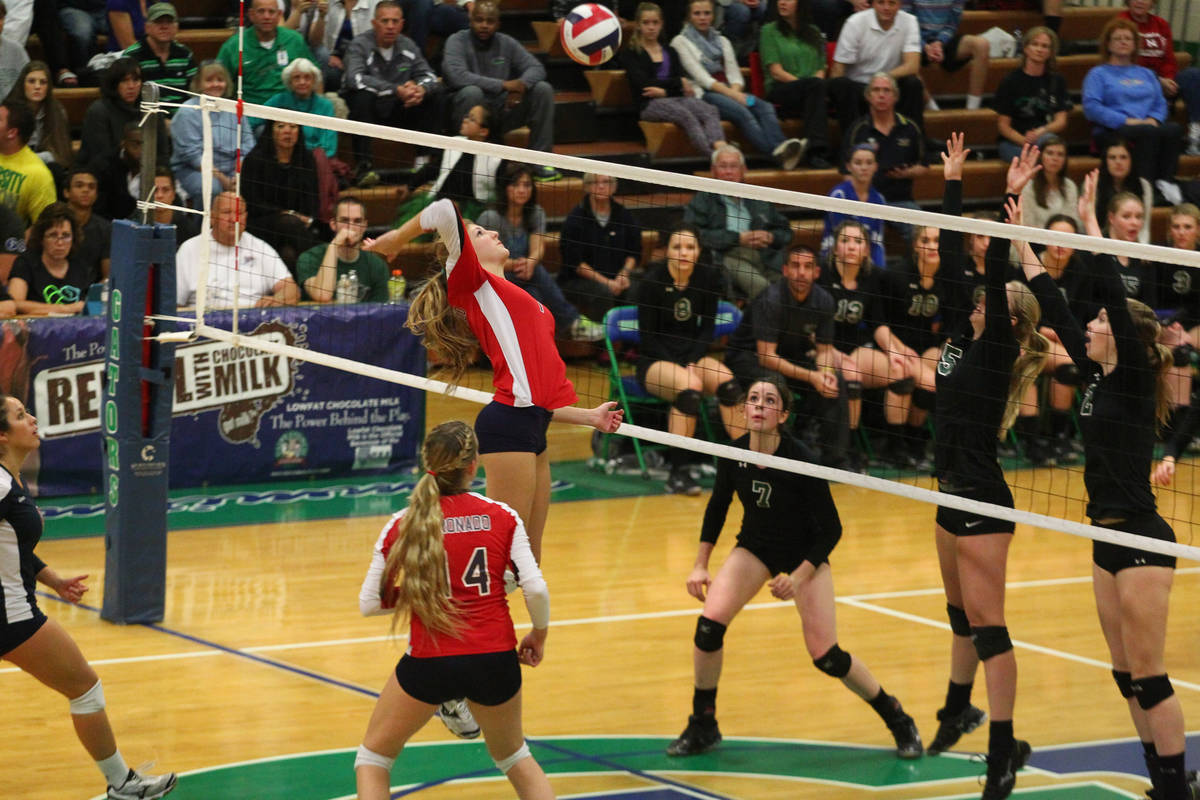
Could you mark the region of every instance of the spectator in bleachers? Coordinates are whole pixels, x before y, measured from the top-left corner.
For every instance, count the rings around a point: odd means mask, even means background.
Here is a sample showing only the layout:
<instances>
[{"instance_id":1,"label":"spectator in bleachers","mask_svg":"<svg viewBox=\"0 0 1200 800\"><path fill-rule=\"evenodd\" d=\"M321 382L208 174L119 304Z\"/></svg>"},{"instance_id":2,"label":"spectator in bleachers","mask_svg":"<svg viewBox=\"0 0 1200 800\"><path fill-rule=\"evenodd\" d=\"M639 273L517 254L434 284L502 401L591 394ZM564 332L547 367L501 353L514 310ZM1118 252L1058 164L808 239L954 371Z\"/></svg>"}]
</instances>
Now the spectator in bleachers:
<instances>
[{"instance_id":1,"label":"spectator in bleachers","mask_svg":"<svg viewBox=\"0 0 1200 800\"><path fill-rule=\"evenodd\" d=\"M72 72L79 73L85 69L89 60L98 48L98 35L108 33L107 0L57 0L57 17L65 38L67 65Z\"/></svg>"},{"instance_id":2,"label":"spectator in bleachers","mask_svg":"<svg viewBox=\"0 0 1200 800\"><path fill-rule=\"evenodd\" d=\"M342 88L350 109L350 118L359 121L430 132L441 131L444 122L445 95L442 84L417 45L401 33L404 17L399 3L394 0L381 0L376 6L370 32L362 34L350 42L345 59L347 79ZM355 162L355 182L360 186L369 186L379 182L373 169L370 137L353 135L351 141Z\"/></svg>"},{"instance_id":3,"label":"spectator in bleachers","mask_svg":"<svg viewBox=\"0 0 1200 800\"><path fill-rule=\"evenodd\" d=\"M615 304L627 302L635 293L631 285L642 254L641 228L626 207L613 199L618 183L617 178L597 173L585 173L583 177L584 197L567 215L561 231L560 248L562 263L558 281L566 298L590 318L600 320Z\"/></svg>"},{"instance_id":4,"label":"spectator in bleachers","mask_svg":"<svg viewBox=\"0 0 1200 800\"><path fill-rule=\"evenodd\" d=\"M701 259L701 243L695 231L685 226L672 232L667 243L666 260L649 266L638 288L638 322L639 340L636 378L648 393L671 403L668 419L668 433L691 438L695 432L704 396L715 397L726 432L735 439L735 408L743 394L729 367L708 353L713 337L723 282L718 270ZM692 496L700 495L700 488L689 472L690 451L673 448L668 453L670 469L666 485L667 492Z\"/></svg>"},{"instance_id":5,"label":"spectator in bleachers","mask_svg":"<svg viewBox=\"0 0 1200 800\"><path fill-rule=\"evenodd\" d=\"M172 120L171 135L175 145L170 163L187 200L196 208L202 207L202 177L201 173L202 135L202 121L199 106L201 98L193 96ZM212 111L210 115L211 126L213 175L212 190L213 196L223 191L232 191L236 154L239 147L237 116L234 112ZM231 97L233 86L226 68L220 62L207 62L198 71L192 82L192 91L216 97ZM241 153L248 153L254 148L255 140L250 124L242 124L240 146Z\"/></svg>"},{"instance_id":6,"label":"spectator in bleachers","mask_svg":"<svg viewBox=\"0 0 1200 800\"><path fill-rule=\"evenodd\" d=\"M811 23L807 2L800 0L777 0L771 13L772 20L760 32L759 48L765 83L766 100L778 106L778 115L784 118L801 117L804 121L804 133L807 140L807 166L816 169L832 168L828 113L825 43L819 29Z\"/></svg>"},{"instance_id":7,"label":"spectator in bleachers","mask_svg":"<svg viewBox=\"0 0 1200 800\"><path fill-rule=\"evenodd\" d=\"M325 19L328 11L328 0L296 0L292 2L285 0L278 0L281 6L281 18L280 25L300 33L318 62L323 62L329 55L323 48Z\"/></svg>"},{"instance_id":8,"label":"spectator in bleachers","mask_svg":"<svg viewBox=\"0 0 1200 800\"><path fill-rule=\"evenodd\" d=\"M90 282L95 283L107 279L109 273L112 225L112 221L94 212L98 196L98 178L86 167L76 167L68 173L64 198L75 218L79 239L75 244L74 255L89 270Z\"/></svg>"},{"instance_id":9,"label":"spectator in bleachers","mask_svg":"<svg viewBox=\"0 0 1200 800\"><path fill-rule=\"evenodd\" d=\"M107 158L118 151L126 124L131 122L140 123L141 117L139 106L142 83L141 67L135 59L121 56L108 67L101 79L100 97L89 106L84 116L81 143L76 161L79 165L90 165ZM165 161L171 153L171 139L164 126L160 126L157 141L159 159Z\"/></svg>"},{"instance_id":10,"label":"spectator in bleachers","mask_svg":"<svg viewBox=\"0 0 1200 800\"><path fill-rule=\"evenodd\" d=\"M1018 68L1003 78L995 94L993 105L998 114L999 152L1001 159L1008 161L1020 155L1023 145L1030 144L1045 145L1039 140L1049 135L1063 135L1066 130L1071 103L1068 96L1065 78L1056 69L1056 59L1059 47L1057 35L1047 27L1035 27L1025 32L1022 38Z\"/></svg>"},{"instance_id":11,"label":"spectator in bleachers","mask_svg":"<svg viewBox=\"0 0 1200 800\"><path fill-rule=\"evenodd\" d=\"M849 16L856 12L870 9L870 0L811 0L810 5L814 22L822 32L826 40L830 42L836 42L845 23Z\"/></svg>"},{"instance_id":12,"label":"spectator in bleachers","mask_svg":"<svg viewBox=\"0 0 1200 800\"><path fill-rule=\"evenodd\" d=\"M71 141L70 128L65 109L53 95L50 69L44 62L35 60L28 63L22 71L16 84L4 101L25 104L35 116L34 132L29 141L29 146L51 169L53 174L56 169L64 173L74 161L74 152Z\"/></svg>"},{"instance_id":13,"label":"spectator in bleachers","mask_svg":"<svg viewBox=\"0 0 1200 800\"><path fill-rule=\"evenodd\" d=\"M60 27L54 0L5 0L4 37L20 47L25 47L30 30L38 36L44 60L49 64L55 77L56 84L62 87L78 87L78 77L68 63L65 35Z\"/></svg>"},{"instance_id":14,"label":"spectator in bleachers","mask_svg":"<svg viewBox=\"0 0 1200 800\"><path fill-rule=\"evenodd\" d=\"M409 188L421 186L432 181L429 191L416 191L398 207L393 227L397 227L420 212L433 201L442 197L450 198L457 204L463 217L467 219L476 219L493 201L497 178L503 159L497 156L479 156L459 150L446 148L443 152L440 164L426 164L410 178ZM471 109L461 122L458 138L479 142L487 140L490 132L490 113L486 107L480 105Z\"/></svg>"},{"instance_id":15,"label":"spectator in bleachers","mask_svg":"<svg viewBox=\"0 0 1200 800\"><path fill-rule=\"evenodd\" d=\"M60 314L79 314L83 309L87 291L92 282L90 271L79 259L76 251L79 243L80 233L73 214L65 203L54 203L46 206L29 232L29 249L15 260L10 273L7 288L19 314L33 315Z\"/></svg>"},{"instance_id":16,"label":"spectator in bleachers","mask_svg":"<svg viewBox=\"0 0 1200 800\"><path fill-rule=\"evenodd\" d=\"M200 233L201 215L159 206L154 209L150 222L167 225L174 225L176 229L175 239L178 245ZM155 173L153 200L165 206L179 206L174 172L168 166L158 166ZM132 218L139 222L143 221L141 213L135 211Z\"/></svg>"},{"instance_id":17,"label":"spectator in bleachers","mask_svg":"<svg viewBox=\"0 0 1200 800\"><path fill-rule=\"evenodd\" d=\"M179 24L177 11L171 3L159 2L151 4L146 15L145 35L121 54L135 59L141 67L143 80L161 84L160 100L169 103L183 103L188 98L181 90L187 88L197 72L197 63L190 48L178 41ZM167 112L173 115L177 109L169 108Z\"/></svg>"},{"instance_id":18,"label":"spectator in bleachers","mask_svg":"<svg viewBox=\"0 0 1200 800\"><path fill-rule=\"evenodd\" d=\"M732 122L756 150L775 159L782 169L791 170L799 164L804 155L805 143L797 139L785 137L780 127L774 106L745 91L744 81L730 41L713 28L713 0L690 0L688 7L688 22L670 44L680 58L685 72L694 84L693 94L716 107L721 118Z\"/></svg>"},{"instance_id":19,"label":"spectator in bleachers","mask_svg":"<svg viewBox=\"0 0 1200 800\"><path fill-rule=\"evenodd\" d=\"M252 0L249 11L254 30L245 33L246 47L239 55L239 38L236 33L223 43L218 53L218 60L225 68L228 75L237 75L239 56L242 61L242 89L244 101L252 103L263 103L273 95L283 90L282 71L294 58L303 57L313 61L313 56L303 37L295 31L279 25L281 14L276 0Z\"/></svg>"},{"instance_id":20,"label":"spectator in bleachers","mask_svg":"<svg viewBox=\"0 0 1200 800\"><path fill-rule=\"evenodd\" d=\"M344 61L347 49L352 39L372 30L371 23L374 13L374 7L378 0L330 0L321 27L321 47L323 54L313 47L314 53L318 58L317 63L321 65L324 86L328 91L337 92L341 87L345 66Z\"/></svg>"},{"instance_id":21,"label":"spectator in bleachers","mask_svg":"<svg viewBox=\"0 0 1200 800\"><path fill-rule=\"evenodd\" d=\"M632 93L639 105L639 119L651 122L672 122L682 129L699 153L709 153L726 144L719 114L715 107L694 96L691 82L684 75L679 53L672 47L661 43L660 37L663 26L662 9L654 3L641 2L635 13L635 27L628 39L627 45L618 52L618 63L625 69Z\"/></svg>"},{"instance_id":22,"label":"spectator in bleachers","mask_svg":"<svg viewBox=\"0 0 1200 800\"><path fill-rule=\"evenodd\" d=\"M245 202L233 192L223 192L213 200L210 227L208 234L209 260L207 287L207 306L211 308L288 306L297 304L300 296L299 287L281 259L266 242L241 229L245 216ZM182 307L195 305L198 282L201 235L182 243L176 254L176 282L177 304ZM238 288L238 296L234 295L235 282Z\"/></svg>"},{"instance_id":23,"label":"spectator in bleachers","mask_svg":"<svg viewBox=\"0 0 1200 800\"><path fill-rule=\"evenodd\" d=\"M142 0L107 0L106 7L109 34L107 41L107 49L111 52L121 52L132 46L144 36L147 9Z\"/></svg>"},{"instance_id":24,"label":"spectator in bleachers","mask_svg":"<svg viewBox=\"0 0 1200 800\"><path fill-rule=\"evenodd\" d=\"M326 303L335 301L337 283L341 276L355 270L359 282L360 300L368 302L389 302L388 282L390 275L387 261L377 253L362 250L362 243L367 224L365 207L360 199L345 196L337 202L330 225L334 235L330 244L318 244L300 255L297 268L297 279L311 300Z\"/></svg>"},{"instance_id":25,"label":"spectator in bleachers","mask_svg":"<svg viewBox=\"0 0 1200 800\"><path fill-rule=\"evenodd\" d=\"M860 427L863 389L885 389L883 406L886 423L893 434L900 433L906 420L918 366L896 340L887 323L884 312L884 272L870 260L868 233L858 221L846 220L835 230L835 243L826 266L822 268L819 282L832 296L835 308L833 344L839 355L836 365L846 384L851 449L848 453L852 469L861 470L867 463L858 448L861 443L856 433Z\"/></svg>"},{"instance_id":26,"label":"spectator in bleachers","mask_svg":"<svg viewBox=\"0 0 1200 800\"><path fill-rule=\"evenodd\" d=\"M1200 156L1200 68L1193 66L1179 71L1175 53L1173 34L1170 24L1165 18L1151 13L1155 5L1155 0L1125 0L1126 10L1118 15L1135 23L1139 36L1139 43L1137 63L1149 69L1156 74L1169 106L1177 98L1183 98L1189 118L1187 154Z\"/></svg>"},{"instance_id":27,"label":"spectator in bleachers","mask_svg":"<svg viewBox=\"0 0 1200 800\"><path fill-rule=\"evenodd\" d=\"M494 0L475 0L470 11L470 29L455 33L446 40L442 68L446 85L453 93L451 119L460 120L476 105L485 105L493 118L492 135L498 138L516 128L526 124L530 127L529 149L548 153L553 147L554 115L554 88L547 82L545 68L518 40L499 31L499 4ZM533 175L537 181L553 181L562 177L556 168L541 164Z\"/></svg>"},{"instance_id":28,"label":"spectator in bleachers","mask_svg":"<svg viewBox=\"0 0 1200 800\"><path fill-rule=\"evenodd\" d=\"M900 0L874 0L872 6L851 16L847 21L838 39L831 66L828 93L844 132L860 117L867 112L866 91L868 82L880 72L888 74L897 88L899 108L904 116L912 120L919 128L923 127L924 87L919 75L923 47L917 17L900 9Z\"/></svg>"},{"instance_id":29,"label":"spectator in bleachers","mask_svg":"<svg viewBox=\"0 0 1200 800\"><path fill-rule=\"evenodd\" d=\"M468 29L470 25L469 16L472 4L471 0L434 0L433 7L430 17L430 33L445 39L457 32Z\"/></svg>"},{"instance_id":30,"label":"spectator in bleachers","mask_svg":"<svg viewBox=\"0 0 1200 800\"><path fill-rule=\"evenodd\" d=\"M782 376L798 399L798 413L793 426L806 442L816 445L823 464L843 467L848 430L839 399L841 391L836 369L839 360L832 344L834 301L827 291L816 283L821 271L812 250L802 245L790 249L782 268L782 278L774 282L747 306L741 322L729 339L724 359L743 389L772 372Z\"/></svg>"},{"instance_id":31,"label":"spectator in bleachers","mask_svg":"<svg viewBox=\"0 0 1200 800\"><path fill-rule=\"evenodd\" d=\"M140 189L141 158L144 132L137 122L130 122L126 125L117 151L86 166L97 176L99 187L99 199L96 206L96 212L110 219L129 218L135 211Z\"/></svg>"},{"instance_id":32,"label":"spectator in bleachers","mask_svg":"<svg viewBox=\"0 0 1200 800\"><path fill-rule=\"evenodd\" d=\"M254 148L243 162L241 186L248 210L247 230L270 245L294 274L299 256L316 244L321 227L317 217L318 203L318 181L314 161L303 142L298 125L279 121L268 121Z\"/></svg>"},{"instance_id":33,"label":"spectator in bleachers","mask_svg":"<svg viewBox=\"0 0 1200 800\"><path fill-rule=\"evenodd\" d=\"M1100 161L1096 203L1097 219L1102 220L1106 218L1109 202L1118 193L1131 193L1140 198L1144 209L1150 209L1153 204L1153 189L1147 179L1138 175L1131 148L1124 140L1117 139L1109 142L1102 148ZM1149 226L1142 227L1138 240L1144 243L1149 243Z\"/></svg>"},{"instance_id":34,"label":"spectator in bleachers","mask_svg":"<svg viewBox=\"0 0 1200 800\"><path fill-rule=\"evenodd\" d=\"M910 7L918 20L922 44L921 65L939 64L946 73L954 73L970 63L966 101L966 109L981 109L983 91L988 71L990 44L983 36L969 34L962 34L958 32L965 0L908 0L906 6ZM936 102L930 95L925 106L933 111L939 109Z\"/></svg>"},{"instance_id":35,"label":"spectator in bleachers","mask_svg":"<svg viewBox=\"0 0 1200 800\"><path fill-rule=\"evenodd\" d=\"M788 220L769 202L709 192L696 192L685 208L684 219L686 225L696 230L700 243L711 255L714 266L719 268L732 291L751 301L781 274L782 263L794 237ZM734 145L726 145L713 153L711 160L713 178L736 183L745 183L745 160L740 150Z\"/></svg>"},{"instance_id":36,"label":"spectator in bleachers","mask_svg":"<svg viewBox=\"0 0 1200 800\"><path fill-rule=\"evenodd\" d=\"M54 202L56 197L54 180L45 163L26 146L35 126L34 116L25 104L6 101L0 108L0 204L12 209L21 219L24 226L28 227L38 218L44 208Z\"/></svg>"},{"instance_id":37,"label":"spectator in bleachers","mask_svg":"<svg viewBox=\"0 0 1200 800\"><path fill-rule=\"evenodd\" d=\"M1194 336L1200 323L1200 269L1178 264L1163 263L1159 281L1159 293L1161 308L1175 311L1182 326ZM1166 246L1188 251L1200 250L1200 207L1191 203L1183 203L1171 209Z\"/></svg>"},{"instance_id":38,"label":"spectator in bleachers","mask_svg":"<svg viewBox=\"0 0 1200 800\"><path fill-rule=\"evenodd\" d=\"M507 162L500 170L496 186L497 201L493 207L483 212L476 221L483 228L496 231L509 254L505 267L505 277L537 299L554 317L557 337L577 341L598 341L604 337L603 327L582 314L564 296L556 281L541 262L544 250L546 230L546 214L537 201L533 178L533 166L516 162ZM483 0L476 0L476 9Z\"/></svg>"},{"instance_id":39,"label":"spectator in bleachers","mask_svg":"<svg viewBox=\"0 0 1200 800\"><path fill-rule=\"evenodd\" d=\"M28 54L22 45L5 37L0 36L0 97L7 97L13 88L18 85L23 69L29 62ZM0 0L0 32L2 34L7 12L4 2Z\"/></svg>"},{"instance_id":40,"label":"spectator in bleachers","mask_svg":"<svg viewBox=\"0 0 1200 800\"><path fill-rule=\"evenodd\" d=\"M1056 134L1047 134L1041 142L1039 158L1042 169L1023 188L1021 198L1023 206L1023 224L1039 228L1046 227L1051 218L1060 214L1069 215L1077 224L1078 187L1068 175L1068 156L1065 141Z\"/></svg>"},{"instance_id":41,"label":"spectator in bleachers","mask_svg":"<svg viewBox=\"0 0 1200 800\"><path fill-rule=\"evenodd\" d=\"M336 116L332 102L324 94L321 70L312 62L304 58L297 58L283 71L285 90L272 96L265 105L331 117ZM331 219L333 206L337 200L339 188L337 174L349 175L349 167L337 157L338 147L338 132L329 128L307 125L301 127L305 146L315 161L320 189L319 195L318 218L323 224Z\"/></svg>"},{"instance_id":42,"label":"spectator in bleachers","mask_svg":"<svg viewBox=\"0 0 1200 800\"><path fill-rule=\"evenodd\" d=\"M871 77L865 92L869 108L868 114L849 126L846 132L844 151L849 153L856 144L868 144L874 147L878 164L874 184L889 205L912 208L917 208L913 193L913 181L927 172L929 168L925 164L925 139L923 131L916 121L895 112L899 93L894 77L882 72Z\"/></svg>"},{"instance_id":43,"label":"spectator in bleachers","mask_svg":"<svg viewBox=\"0 0 1200 800\"><path fill-rule=\"evenodd\" d=\"M1182 145L1183 129L1168 118L1168 108L1156 75L1150 70L1135 63L1138 53L1138 29L1131 20L1117 16L1104 27L1100 41L1100 64L1088 71L1083 84L1083 106L1086 117L1094 123L1093 135L1102 142L1118 137L1126 139L1132 147L1134 163L1139 174L1148 179L1170 205L1182 203L1182 192L1175 181Z\"/></svg>"},{"instance_id":44,"label":"spectator in bleachers","mask_svg":"<svg viewBox=\"0 0 1200 800\"><path fill-rule=\"evenodd\" d=\"M758 28L768 13L767 0L728 0L728 2L721 2L719 26L722 33L732 41L740 52L744 52L747 45L752 47L757 44L755 37Z\"/></svg>"},{"instance_id":45,"label":"spectator in bleachers","mask_svg":"<svg viewBox=\"0 0 1200 800\"><path fill-rule=\"evenodd\" d=\"M888 200L872 185L878 166L875 147L869 143L861 143L851 147L845 166L845 171L849 177L830 191L829 197L886 205ZM843 221L850 219L860 222L868 232L870 240L870 257L872 262L883 267L886 263L884 240L884 221L877 217L853 216L831 211L825 214L819 257L820 262L825 262L834 243L834 232Z\"/></svg>"}]
</instances>

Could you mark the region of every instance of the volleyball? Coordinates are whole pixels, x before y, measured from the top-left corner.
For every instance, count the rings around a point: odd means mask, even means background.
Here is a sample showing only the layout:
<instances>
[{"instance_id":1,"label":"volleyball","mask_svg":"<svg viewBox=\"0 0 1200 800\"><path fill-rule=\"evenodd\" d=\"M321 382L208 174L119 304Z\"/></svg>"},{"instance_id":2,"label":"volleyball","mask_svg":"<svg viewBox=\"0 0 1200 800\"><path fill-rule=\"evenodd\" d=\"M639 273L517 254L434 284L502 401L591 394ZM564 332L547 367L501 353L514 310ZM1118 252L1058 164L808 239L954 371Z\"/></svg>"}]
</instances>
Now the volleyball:
<instances>
[{"instance_id":1,"label":"volleyball","mask_svg":"<svg viewBox=\"0 0 1200 800\"><path fill-rule=\"evenodd\" d=\"M561 42L566 53L575 61L585 66L596 66L610 60L621 44L621 28L619 20L609 8L595 3L584 3L573 8L565 18L560 29Z\"/></svg>"}]
</instances>

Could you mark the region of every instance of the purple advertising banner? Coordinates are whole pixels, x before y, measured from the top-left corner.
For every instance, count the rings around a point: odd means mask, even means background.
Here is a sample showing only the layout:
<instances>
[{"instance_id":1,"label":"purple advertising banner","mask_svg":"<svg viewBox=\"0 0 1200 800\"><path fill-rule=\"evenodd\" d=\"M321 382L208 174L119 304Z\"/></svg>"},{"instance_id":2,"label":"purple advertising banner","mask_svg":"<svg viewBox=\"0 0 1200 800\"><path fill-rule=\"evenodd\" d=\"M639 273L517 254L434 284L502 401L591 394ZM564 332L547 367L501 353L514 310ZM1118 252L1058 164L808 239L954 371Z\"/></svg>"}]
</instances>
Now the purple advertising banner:
<instances>
[{"instance_id":1,"label":"purple advertising banner","mask_svg":"<svg viewBox=\"0 0 1200 800\"><path fill-rule=\"evenodd\" d=\"M399 471L414 465L424 427L424 395L422 391L241 346L203 339L176 347L169 481L172 488ZM19 396L36 416L44 444L28 462L26 476L40 496L98 493L102 484L103 453L100 432L106 328L104 317L5 321L0 327L0 388ZM239 332L415 375L425 375L426 356L418 338L404 328L407 305L357 304L245 310L239 313ZM229 329L231 317L229 311L206 314L206 324Z\"/></svg>"}]
</instances>

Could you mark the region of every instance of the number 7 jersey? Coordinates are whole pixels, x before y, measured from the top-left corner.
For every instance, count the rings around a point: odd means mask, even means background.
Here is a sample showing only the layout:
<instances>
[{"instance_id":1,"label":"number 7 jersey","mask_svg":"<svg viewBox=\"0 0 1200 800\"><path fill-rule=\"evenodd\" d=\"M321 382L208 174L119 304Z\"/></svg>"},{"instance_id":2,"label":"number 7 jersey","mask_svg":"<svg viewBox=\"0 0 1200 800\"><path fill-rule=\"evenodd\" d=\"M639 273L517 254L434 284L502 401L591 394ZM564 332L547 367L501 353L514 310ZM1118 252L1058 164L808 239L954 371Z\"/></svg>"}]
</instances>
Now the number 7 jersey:
<instances>
[{"instance_id":1,"label":"number 7 jersey","mask_svg":"<svg viewBox=\"0 0 1200 800\"><path fill-rule=\"evenodd\" d=\"M522 520L509 506L472 492L441 497L444 518L443 536L452 595L460 611L461 628L457 636L430 633L416 614L412 616L408 652L417 658L501 652L514 649L517 643L506 595L503 573L510 562L516 565L524 590L531 578L541 582L540 571L532 554ZM364 614L386 613L392 610L382 606L379 589L388 553L397 542L406 510L395 514L384 527L375 546L371 566L360 590L360 607Z\"/></svg>"}]
</instances>

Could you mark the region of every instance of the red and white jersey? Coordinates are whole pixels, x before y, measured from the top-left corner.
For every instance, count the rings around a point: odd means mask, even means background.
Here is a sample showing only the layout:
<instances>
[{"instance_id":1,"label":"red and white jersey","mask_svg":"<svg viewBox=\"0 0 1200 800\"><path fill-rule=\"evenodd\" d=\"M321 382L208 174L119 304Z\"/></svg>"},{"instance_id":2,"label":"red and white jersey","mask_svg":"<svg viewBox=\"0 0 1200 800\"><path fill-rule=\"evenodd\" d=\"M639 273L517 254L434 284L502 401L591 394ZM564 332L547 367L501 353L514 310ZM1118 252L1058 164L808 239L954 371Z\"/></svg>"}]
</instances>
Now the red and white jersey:
<instances>
[{"instance_id":1,"label":"red and white jersey","mask_svg":"<svg viewBox=\"0 0 1200 800\"><path fill-rule=\"evenodd\" d=\"M565 367L554 341L554 319L550 312L527 292L504 278L490 273L481 266L457 208L448 198L431 204L422 211L419 224L426 230L437 229L448 249L446 268L448 297L450 304L465 311L470 327L493 366L494 399L498 402L518 407L538 406L550 410L574 404L577 399L573 386L566 377Z\"/></svg>"},{"instance_id":2,"label":"red and white jersey","mask_svg":"<svg viewBox=\"0 0 1200 800\"><path fill-rule=\"evenodd\" d=\"M515 565L534 626L545 628L549 620L548 594L539 568L533 556L522 521L509 506L475 493L442 496L441 505L444 516L443 541L446 552L452 596L458 605L462 627L457 637L444 634L431 635L417 616L412 615L408 653L417 658L499 652L515 649L517 642L506 596L504 572L510 562ZM383 528L375 546L372 561L360 591L360 611L365 615L391 612L381 602L380 587L388 554L400 534L405 511L393 516Z\"/></svg>"}]
</instances>

